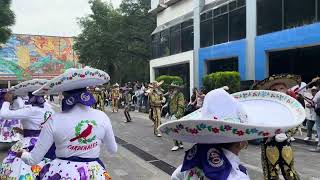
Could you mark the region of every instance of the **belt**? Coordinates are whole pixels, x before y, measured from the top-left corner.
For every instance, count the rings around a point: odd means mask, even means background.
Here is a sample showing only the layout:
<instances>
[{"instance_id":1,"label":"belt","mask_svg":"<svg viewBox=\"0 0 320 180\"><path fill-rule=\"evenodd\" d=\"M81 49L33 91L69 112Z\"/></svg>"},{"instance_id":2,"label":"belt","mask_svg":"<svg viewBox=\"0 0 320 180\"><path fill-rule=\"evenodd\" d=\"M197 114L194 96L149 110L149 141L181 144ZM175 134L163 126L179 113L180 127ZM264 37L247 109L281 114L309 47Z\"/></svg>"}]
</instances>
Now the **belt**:
<instances>
[{"instance_id":1,"label":"belt","mask_svg":"<svg viewBox=\"0 0 320 180\"><path fill-rule=\"evenodd\" d=\"M23 132L24 137L38 137L40 134L41 130L34 130L24 129Z\"/></svg>"},{"instance_id":2,"label":"belt","mask_svg":"<svg viewBox=\"0 0 320 180\"><path fill-rule=\"evenodd\" d=\"M85 158L74 156L72 156L67 158L63 157L57 157L57 159L65 160L69 161L78 162L93 162L95 161L98 162L104 169L105 167L103 163L100 159L101 158Z\"/></svg>"}]
</instances>

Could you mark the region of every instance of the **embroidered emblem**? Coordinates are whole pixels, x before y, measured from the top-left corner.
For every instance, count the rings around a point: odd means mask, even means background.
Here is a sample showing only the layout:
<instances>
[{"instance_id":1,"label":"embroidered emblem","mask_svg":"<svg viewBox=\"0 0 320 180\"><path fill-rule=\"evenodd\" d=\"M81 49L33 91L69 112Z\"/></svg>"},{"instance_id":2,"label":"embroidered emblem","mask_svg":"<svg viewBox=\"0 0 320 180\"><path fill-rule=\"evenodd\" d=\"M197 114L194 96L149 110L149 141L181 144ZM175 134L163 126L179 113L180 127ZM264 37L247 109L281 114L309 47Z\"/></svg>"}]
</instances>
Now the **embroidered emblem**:
<instances>
[{"instance_id":1,"label":"embroidered emblem","mask_svg":"<svg viewBox=\"0 0 320 180\"><path fill-rule=\"evenodd\" d=\"M86 102L90 100L90 95L89 95L85 93L81 93L80 98L82 99L80 100L86 101Z\"/></svg>"},{"instance_id":2,"label":"embroidered emblem","mask_svg":"<svg viewBox=\"0 0 320 180\"><path fill-rule=\"evenodd\" d=\"M75 137L71 139L70 138L70 142L72 142L78 140L79 143L82 144L86 144L90 143L96 139L96 135L95 135L91 137L90 136L92 133L93 127L97 125L95 120L83 120L77 124L75 128Z\"/></svg>"},{"instance_id":3,"label":"embroidered emblem","mask_svg":"<svg viewBox=\"0 0 320 180\"><path fill-rule=\"evenodd\" d=\"M73 97L71 97L66 100L66 104L71 106L72 105L74 104L75 100L75 98Z\"/></svg>"},{"instance_id":4,"label":"embroidered emblem","mask_svg":"<svg viewBox=\"0 0 320 180\"><path fill-rule=\"evenodd\" d=\"M48 120L52 118L52 112L48 111L46 111L44 115L44 122L40 124L42 125L45 124Z\"/></svg>"},{"instance_id":5,"label":"embroidered emblem","mask_svg":"<svg viewBox=\"0 0 320 180\"><path fill-rule=\"evenodd\" d=\"M241 123L245 123L248 122L248 116L244 111L243 109L239 109L237 113L238 117L239 118Z\"/></svg>"},{"instance_id":6,"label":"embroidered emblem","mask_svg":"<svg viewBox=\"0 0 320 180\"><path fill-rule=\"evenodd\" d=\"M197 145L194 145L193 148L188 151L186 159L189 160L191 160L196 156L197 152Z\"/></svg>"},{"instance_id":7,"label":"embroidered emblem","mask_svg":"<svg viewBox=\"0 0 320 180\"><path fill-rule=\"evenodd\" d=\"M211 166L216 168L220 167L224 164L224 160L222 159L220 151L216 150L218 149L212 148L208 150L207 155L207 160Z\"/></svg>"}]
</instances>

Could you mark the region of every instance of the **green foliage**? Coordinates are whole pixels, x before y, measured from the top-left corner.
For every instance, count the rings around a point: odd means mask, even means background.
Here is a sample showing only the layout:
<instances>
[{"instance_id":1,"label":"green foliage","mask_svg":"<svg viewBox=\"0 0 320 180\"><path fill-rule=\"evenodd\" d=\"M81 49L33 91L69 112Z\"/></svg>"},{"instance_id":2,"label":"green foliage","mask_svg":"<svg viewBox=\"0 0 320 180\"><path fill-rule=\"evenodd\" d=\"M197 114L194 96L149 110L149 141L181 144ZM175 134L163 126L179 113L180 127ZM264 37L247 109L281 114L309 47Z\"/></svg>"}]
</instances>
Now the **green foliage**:
<instances>
[{"instance_id":1,"label":"green foliage","mask_svg":"<svg viewBox=\"0 0 320 180\"><path fill-rule=\"evenodd\" d=\"M203 78L203 84L204 88L208 91L215 89L220 88L224 86L228 86L229 88L229 92L232 93L240 91L240 74L237 72L231 71L228 71L224 72L218 72L207 75Z\"/></svg>"},{"instance_id":2,"label":"green foliage","mask_svg":"<svg viewBox=\"0 0 320 180\"><path fill-rule=\"evenodd\" d=\"M159 81L164 81L164 82L161 87L165 90L166 93L168 90L169 85L173 82L178 82L179 84L183 84L183 80L182 78L178 76L174 76L162 75L163 76L159 76L157 79L156 77L156 81L161 82Z\"/></svg>"},{"instance_id":3,"label":"green foliage","mask_svg":"<svg viewBox=\"0 0 320 180\"><path fill-rule=\"evenodd\" d=\"M5 43L9 38L11 34L11 30L9 27L13 25L14 25L15 21L15 16L14 12L10 9L11 1L12 0L0 0L0 43Z\"/></svg>"},{"instance_id":4,"label":"green foliage","mask_svg":"<svg viewBox=\"0 0 320 180\"><path fill-rule=\"evenodd\" d=\"M80 56L80 62L84 64L104 70L110 74L113 82L123 82L139 80L140 81L146 81L149 76L149 60L151 56L150 53L150 35L156 26L155 22L155 18L148 13L150 2L149 0L129 0L123 1L119 9L114 9L111 5L100 0L90 0L92 14L79 20L79 23L82 28L82 32L79 36L75 38L75 43L74 48Z\"/></svg>"}]
</instances>

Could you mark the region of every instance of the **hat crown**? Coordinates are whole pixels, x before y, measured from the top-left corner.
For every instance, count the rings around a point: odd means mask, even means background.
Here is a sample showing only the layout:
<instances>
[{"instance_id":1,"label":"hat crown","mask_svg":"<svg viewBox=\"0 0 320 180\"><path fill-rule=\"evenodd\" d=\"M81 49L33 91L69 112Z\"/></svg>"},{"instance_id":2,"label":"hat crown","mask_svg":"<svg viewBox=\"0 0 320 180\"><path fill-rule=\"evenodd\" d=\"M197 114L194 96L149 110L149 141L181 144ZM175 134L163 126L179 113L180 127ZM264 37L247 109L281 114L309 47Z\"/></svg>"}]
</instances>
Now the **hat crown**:
<instances>
[{"instance_id":1,"label":"hat crown","mask_svg":"<svg viewBox=\"0 0 320 180\"><path fill-rule=\"evenodd\" d=\"M247 121L247 114L241 104L232 96L227 92L223 89L221 88L219 89L213 90L208 93L205 97L202 110L202 117L208 118L214 120L221 120L233 122L238 123L246 123Z\"/></svg>"}]
</instances>

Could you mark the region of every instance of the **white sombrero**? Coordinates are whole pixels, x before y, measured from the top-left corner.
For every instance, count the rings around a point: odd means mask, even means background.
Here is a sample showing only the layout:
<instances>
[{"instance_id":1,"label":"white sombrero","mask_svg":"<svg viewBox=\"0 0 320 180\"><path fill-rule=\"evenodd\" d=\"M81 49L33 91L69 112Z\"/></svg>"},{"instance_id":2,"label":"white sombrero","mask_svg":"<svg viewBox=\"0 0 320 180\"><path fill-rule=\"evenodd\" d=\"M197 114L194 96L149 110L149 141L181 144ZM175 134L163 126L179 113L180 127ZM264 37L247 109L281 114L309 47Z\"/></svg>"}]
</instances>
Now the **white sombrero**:
<instances>
[{"instance_id":1,"label":"white sombrero","mask_svg":"<svg viewBox=\"0 0 320 180\"><path fill-rule=\"evenodd\" d=\"M8 89L9 91L14 93L15 95L22 96L28 95L29 92L32 92L40 88L48 82L48 80L44 79L33 79L31 80L25 81L14 86Z\"/></svg>"},{"instance_id":2,"label":"white sombrero","mask_svg":"<svg viewBox=\"0 0 320 180\"><path fill-rule=\"evenodd\" d=\"M285 94L273 91L259 90L244 91L230 95L224 89L217 89L208 93L205 98L203 107L196 111L178 120L165 123L160 126L159 129L163 134L167 135L171 138L181 141L193 143L205 143L209 144L237 142L241 141L257 139L267 137L271 137L301 124L305 118L305 110L297 100Z\"/></svg>"},{"instance_id":3,"label":"white sombrero","mask_svg":"<svg viewBox=\"0 0 320 180\"><path fill-rule=\"evenodd\" d=\"M57 93L76 89L85 88L91 86L101 85L108 82L110 80L110 76L105 72L101 70L96 69L89 67L84 67L86 68L79 69L71 68L67 70L62 74L54 78L46 83L46 84L32 94L38 95L36 94L57 94Z\"/></svg>"}]
</instances>

